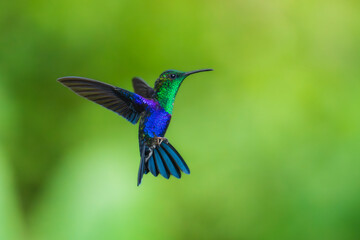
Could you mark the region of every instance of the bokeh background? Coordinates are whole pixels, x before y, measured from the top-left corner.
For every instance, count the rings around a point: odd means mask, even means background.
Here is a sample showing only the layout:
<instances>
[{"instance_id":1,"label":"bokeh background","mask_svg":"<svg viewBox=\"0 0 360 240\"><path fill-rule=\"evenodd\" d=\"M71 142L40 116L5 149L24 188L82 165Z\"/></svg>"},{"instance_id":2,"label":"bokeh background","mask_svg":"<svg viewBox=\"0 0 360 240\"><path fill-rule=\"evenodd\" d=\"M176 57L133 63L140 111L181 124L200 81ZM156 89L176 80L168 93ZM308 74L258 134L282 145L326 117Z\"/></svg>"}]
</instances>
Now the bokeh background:
<instances>
[{"instance_id":1,"label":"bokeh background","mask_svg":"<svg viewBox=\"0 0 360 240\"><path fill-rule=\"evenodd\" d=\"M177 0L173 1L103 0L22 1L14 0L1 2L0 14L0 239L7 240L223 239L259 240L264 239L360 239L360 2L353 0L312 0L298 1L276 0L209 1ZM194 75L185 80L176 99L172 122L166 135L186 160L192 172L180 179L145 176L140 187L136 186L139 157L136 127L110 111L79 97L55 81L59 77L73 75L96 79L131 90L131 78L139 75L152 85L161 72L168 69L189 70L214 67L215 71Z\"/></svg>"}]
</instances>

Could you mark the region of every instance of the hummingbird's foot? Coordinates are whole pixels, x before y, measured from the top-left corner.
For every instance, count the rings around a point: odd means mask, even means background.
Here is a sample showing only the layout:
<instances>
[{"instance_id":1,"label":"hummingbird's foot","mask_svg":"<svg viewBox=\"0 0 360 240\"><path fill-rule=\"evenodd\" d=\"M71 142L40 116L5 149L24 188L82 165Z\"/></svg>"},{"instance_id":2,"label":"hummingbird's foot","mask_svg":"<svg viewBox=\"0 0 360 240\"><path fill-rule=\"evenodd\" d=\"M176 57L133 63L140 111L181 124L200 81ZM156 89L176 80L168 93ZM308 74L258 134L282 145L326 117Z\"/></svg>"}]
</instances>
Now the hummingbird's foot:
<instances>
[{"instance_id":1,"label":"hummingbird's foot","mask_svg":"<svg viewBox=\"0 0 360 240\"><path fill-rule=\"evenodd\" d=\"M145 161L146 163L151 156L152 156L153 152L153 148L148 148L148 150L145 154Z\"/></svg>"},{"instance_id":2,"label":"hummingbird's foot","mask_svg":"<svg viewBox=\"0 0 360 240\"><path fill-rule=\"evenodd\" d=\"M163 137L155 137L155 141L156 145L159 145L157 146L161 145L161 144L164 140L167 144L168 142L167 138Z\"/></svg>"}]
</instances>

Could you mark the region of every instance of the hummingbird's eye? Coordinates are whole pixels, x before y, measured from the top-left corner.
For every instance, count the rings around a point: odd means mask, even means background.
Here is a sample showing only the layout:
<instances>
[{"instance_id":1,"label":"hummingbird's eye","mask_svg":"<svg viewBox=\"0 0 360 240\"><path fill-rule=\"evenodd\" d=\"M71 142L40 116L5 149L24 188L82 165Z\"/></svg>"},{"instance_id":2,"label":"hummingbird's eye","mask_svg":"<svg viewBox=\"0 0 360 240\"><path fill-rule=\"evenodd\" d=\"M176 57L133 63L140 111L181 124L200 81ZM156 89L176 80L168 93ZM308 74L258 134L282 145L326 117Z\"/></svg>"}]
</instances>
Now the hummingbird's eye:
<instances>
[{"instance_id":1,"label":"hummingbird's eye","mask_svg":"<svg viewBox=\"0 0 360 240\"><path fill-rule=\"evenodd\" d=\"M176 75L175 74L171 74L170 77L171 79L175 79L176 77Z\"/></svg>"}]
</instances>

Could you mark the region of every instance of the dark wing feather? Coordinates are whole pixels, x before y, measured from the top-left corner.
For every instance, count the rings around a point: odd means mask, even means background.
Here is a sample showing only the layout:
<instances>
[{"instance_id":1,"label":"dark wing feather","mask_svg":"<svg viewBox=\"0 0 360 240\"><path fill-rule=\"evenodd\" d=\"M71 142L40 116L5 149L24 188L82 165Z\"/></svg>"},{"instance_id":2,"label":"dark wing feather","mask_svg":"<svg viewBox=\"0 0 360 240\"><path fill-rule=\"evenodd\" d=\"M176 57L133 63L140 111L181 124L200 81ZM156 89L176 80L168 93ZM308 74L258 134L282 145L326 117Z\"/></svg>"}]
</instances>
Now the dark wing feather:
<instances>
[{"instance_id":1,"label":"dark wing feather","mask_svg":"<svg viewBox=\"0 0 360 240\"><path fill-rule=\"evenodd\" d=\"M135 76L132 80L134 90L136 94L138 94L143 97L148 98L152 98L154 94L154 89L149 86L143 79L136 77Z\"/></svg>"},{"instance_id":2,"label":"dark wing feather","mask_svg":"<svg viewBox=\"0 0 360 240\"><path fill-rule=\"evenodd\" d=\"M64 85L69 88L77 94L90 100L106 108L115 112L134 124L136 124L139 119L141 113L143 109L140 103L142 98L136 94L132 93L120 88L104 83L95 80L79 77L64 77L57 80Z\"/></svg>"}]
</instances>

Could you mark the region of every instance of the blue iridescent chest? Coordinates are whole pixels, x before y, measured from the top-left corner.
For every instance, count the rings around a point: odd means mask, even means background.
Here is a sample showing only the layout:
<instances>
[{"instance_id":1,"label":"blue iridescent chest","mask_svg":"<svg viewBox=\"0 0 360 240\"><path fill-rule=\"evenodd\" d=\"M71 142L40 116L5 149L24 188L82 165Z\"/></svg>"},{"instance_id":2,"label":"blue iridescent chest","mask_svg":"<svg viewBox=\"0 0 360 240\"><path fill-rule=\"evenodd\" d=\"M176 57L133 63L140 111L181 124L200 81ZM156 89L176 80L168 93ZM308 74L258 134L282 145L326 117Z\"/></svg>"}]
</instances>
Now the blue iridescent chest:
<instances>
[{"instance_id":1,"label":"blue iridescent chest","mask_svg":"<svg viewBox=\"0 0 360 240\"><path fill-rule=\"evenodd\" d=\"M168 126L171 119L171 115L162 108L158 102L151 99L152 100L147 100L148 107L147 107L144 115L142 116L139 127L141 131L144 135L140 137L146 138L163 137L165 134Z\"/></svg>"}]
</instances>

